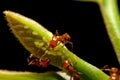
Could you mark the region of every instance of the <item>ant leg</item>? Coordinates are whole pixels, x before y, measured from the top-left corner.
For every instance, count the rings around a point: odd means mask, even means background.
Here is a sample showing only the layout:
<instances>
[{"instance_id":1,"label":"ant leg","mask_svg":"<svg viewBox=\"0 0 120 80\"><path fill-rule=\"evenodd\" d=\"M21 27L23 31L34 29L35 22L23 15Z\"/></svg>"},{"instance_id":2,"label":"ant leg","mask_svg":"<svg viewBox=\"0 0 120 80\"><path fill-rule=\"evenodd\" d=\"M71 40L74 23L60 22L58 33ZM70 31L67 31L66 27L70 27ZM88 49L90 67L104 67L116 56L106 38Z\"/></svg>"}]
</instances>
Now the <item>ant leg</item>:
<instances>
[{"instance_id":1,"label":"ant leg","mask_svg":"<svg viewBox=\"0 0 120 80\"><path fill-rule=\"evenodd\" d=\"M58 49L62 48L66 45L65 44L68 44L65 42L61 43L63 44L61 47L57 48ZM61 42L60 41L57 45L57 46L60 45Z\"/></svg>"},{"instance_id":2,"label":"ant leg","mask_svg":"<svg viewBox=\"0 0 120 80\"><path fill-rule=\"evenodd\" d=\"M70 44L72 48L72 52L73 50L73 42L68 41L64 40L63 42L63 46L62 47L66 44Z\"/></svg>"},{"instance_id":3,"label":"ant leg","mask_svg":"<svg viewBox=\"0 0 120 80\"><path fill-rule=\"evenodd\" d=\"M103 66L103 69L110 68L108 67L110 66L107 65Z\"/></svg>"},{"instance_id":4,"label":"ant leg","mask_svg":"<svg viewBox=\"0 0 120 80\"><path fill-rule=\"evenodd\" d=\"M46 54L47 54L48 50L46 50L44 54L40 57L40 63L42 59Z\"/></svg>"},{"instance_id":5,"label":"ant leg","mask_svg":"<svg viewBox=\"0 0 120 80\"><path fill-rule=\"evenodd\" d=\"M31 55L27 58L28 65L32 65L30 64L34 61L32 60L33 61L29 60L33 58L33 54L29 54Z\"/></svg>"},{"instance_id":6,"label":"ant leg","mask_svg":"<svg viewBox=\"0 0 120 80\"><path fill-rule=\"evenodd\" d=\"M72 63L72 62L70 58L68 58L68 60L72 67L74 67L77 63L78 62Z\"/></svg>"},{"instance_id":7,"label":"ant leg","mask_svg":"<svg viewBox=\"0 0 120 80\"><path fill-rule=\"evenodd\" d=\"M31 53L28 59L27 58L28 65L35 65L38 61L39 63L39 59L32 54Z\"/></svg>"},{"instance_id":8,"label":"ant leg","mask_svg":"<svg viewBox=\"0 0 120 80\"><path fill-rule=\"evenodd\" d=\"M67 43L71 45L72 49L73 52L73 43L69 41L68 41L64 44L68 44Z\"/></svg>"},{"instance_id":9,"label":"ant leg","mask_svg":"<svg viewBox=\"0 0 120 80\"><path fill-rule=\"evenodd\" d=\"M58 31L57 29L54 35L57 36L59 35Z\"/></svg>"},{"instance_id":10,"label":"ant leg","mask_svg":"<svg viewBox=\"0 0 120 80\"><path fill-rule=\"evenodd\" d=\"M109 71L110 71L110 69L108 65L106 65L100 70Z\"/></svg>"},{"instance_id":11,"label":"ant leg","mask_svg":"<svg viewBox=\"0 0 120 80\"><path fill-rule=\"evenodd\" d=\"M72 77L74 76L70 76L70 80L72 80Z\"/></svg>"}]
</instances>

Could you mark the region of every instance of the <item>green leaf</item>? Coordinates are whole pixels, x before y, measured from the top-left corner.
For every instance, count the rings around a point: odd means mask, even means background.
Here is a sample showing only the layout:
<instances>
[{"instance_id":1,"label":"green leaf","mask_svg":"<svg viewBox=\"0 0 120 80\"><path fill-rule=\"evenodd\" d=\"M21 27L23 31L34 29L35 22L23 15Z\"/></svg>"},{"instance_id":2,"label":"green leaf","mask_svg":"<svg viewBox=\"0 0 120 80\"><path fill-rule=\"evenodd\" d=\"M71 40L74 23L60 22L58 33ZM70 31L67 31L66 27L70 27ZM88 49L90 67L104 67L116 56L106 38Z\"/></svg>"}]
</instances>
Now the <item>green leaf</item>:
<instances>
[{"instance_id":1,"label":"green leaf","mask_svg":"<svg viewBox=\"0 0 120 80\"><path fill-rule=\"evenodd\" d=\"M36 57L41 58L41 57L45 52L46 51L47 56L51 61L50 65L51 64L61 69L63 69L63 65L62 63L64 59L68 59L70 60L72 64L76 64L72 67L79 73L80 73L80 76L81 80L108 80L109 77L103 72L98 68L94 66L89 63L78 57L72 52L68 50L65 46L63 47L62 48L63 44L61 42L61 44L57 46L57 50L52 50L48 48L48 45L50 41L52 38L53 34L48 30L38 23L31 19L17 13L10 11L4 11L4 13L11 29L16 38L20 41L20 42L30 53L35 55ZM38 51L39 49L39 53Z\"/></svg>"},{"instance_id":2,"label":"green leaf","mask_svg":"<svg viewBox=\"0 0 120 80\"><path fill-rule=\"evenodd\" d=\"M25 72L15 71L1 70L0 71L0 80L64 80L66 79L62 77L62 76L55 72L49 72L41 73L29 72Z\"/></svg>"}]
</instances>

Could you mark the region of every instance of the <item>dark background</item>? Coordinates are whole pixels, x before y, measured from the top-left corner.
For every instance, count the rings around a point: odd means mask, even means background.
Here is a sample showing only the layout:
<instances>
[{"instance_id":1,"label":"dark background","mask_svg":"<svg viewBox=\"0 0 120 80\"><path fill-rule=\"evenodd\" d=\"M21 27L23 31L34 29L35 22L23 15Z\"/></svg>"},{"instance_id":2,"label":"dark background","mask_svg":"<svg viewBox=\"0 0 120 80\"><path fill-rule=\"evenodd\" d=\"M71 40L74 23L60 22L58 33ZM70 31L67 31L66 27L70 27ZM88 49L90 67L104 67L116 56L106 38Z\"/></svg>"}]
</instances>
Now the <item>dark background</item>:
<instances>
[{"instance_id":1,"label":"dark background","mask_svg":"<svg viewBox=\"0 0 120 80\"><path fill-rule=\"evenodd\" d=\"M35 20L54 33L56 29L58 30L60 34L62 34L66 32L70 34L72 39L71 40L74 44L74 53L86 61L100 68L101 68L105 65L119 67L116 56L108 36L105 27L101 13L97 4L88 2L80 2L61 0L54 0L56 1L50 0L46 1L32 0L0 0L0 69L16 70L23 71L41 71L39 72L50 70L60 70L55 67L51 66L45 69L41 69L37 67L28 66L27 63L27 57L29 56L29 52L24 49L23 47L17 40L10 31L6 21L4 17L3 12L5 10L9 10L20 13L21 14L27 17L31 18Z\"/></svg>"}]
</instances>

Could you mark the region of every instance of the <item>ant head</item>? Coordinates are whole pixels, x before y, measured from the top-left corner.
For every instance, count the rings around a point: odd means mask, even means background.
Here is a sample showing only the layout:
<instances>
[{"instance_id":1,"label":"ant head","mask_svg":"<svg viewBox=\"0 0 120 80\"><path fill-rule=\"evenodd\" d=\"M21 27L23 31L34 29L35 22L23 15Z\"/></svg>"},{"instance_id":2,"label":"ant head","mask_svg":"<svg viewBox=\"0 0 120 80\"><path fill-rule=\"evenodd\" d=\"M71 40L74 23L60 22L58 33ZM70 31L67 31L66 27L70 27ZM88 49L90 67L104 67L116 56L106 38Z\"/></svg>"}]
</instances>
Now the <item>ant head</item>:
<instances>
[{"instance_id":1,"label":"ant head","mask_svg":"<svg viewBox=\"0 0 120 80\"><path fill-rule=\"evenodd\" d=\"M70 65L69 61L66 59L64 60L63 61L63 67L66 68Z\"/></svg>"},{"instance_id":2,"label":"ant head","mask_svg":"<svg viewBox=\"0 0 120 80\"><path fill-rule=\"evenodd\" d=\"M48 66L50 63L50 59L46 57L40 60L42 61L39 62L39 66L42 68L44 68L48 67Z\"/></svg>"},{"instance_id":3,"label":"ant head","mask_svg":"<svg viewBox=\"0 0 120 80\"><path fill-rule=\"evenodd\" d=\"M111 69L111 73L115 73L119 72L118 68L112 67Z\"/></svg>"},{"instance_id":4,"label":"ant head","mask_svg":"<svg viewBox=\"0 0 120 80\"><path fill-rule=\"evenodd\" d=\"M70 40L71 38L69 34L68 33L64 33L66 34L63 34L63 38L67 40Z\"/></svg>"},{"instance_id":5,"label":"ant head","mask_svg":"<svg viewBox=\"0 0 120 80\"><path fill-rule=\"evenodd\" d=\"M45 56L42 60L41 58L41 62L48 64L50 63L50 59L46 57Z\"/></svg>"}]
</instances>

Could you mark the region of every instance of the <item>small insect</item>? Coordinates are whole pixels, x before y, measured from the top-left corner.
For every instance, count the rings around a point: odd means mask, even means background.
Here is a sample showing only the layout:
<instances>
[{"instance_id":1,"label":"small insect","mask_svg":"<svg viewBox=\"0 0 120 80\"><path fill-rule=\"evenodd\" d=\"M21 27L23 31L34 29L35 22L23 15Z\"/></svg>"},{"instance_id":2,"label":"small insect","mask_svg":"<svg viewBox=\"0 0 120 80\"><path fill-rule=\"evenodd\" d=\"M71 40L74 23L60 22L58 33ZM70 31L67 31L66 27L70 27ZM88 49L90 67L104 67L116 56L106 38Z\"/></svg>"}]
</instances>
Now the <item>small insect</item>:
<instances>
[{"instance_id":1,"label":"small insect","mask_svg":"<svg viewBox=\"0 0 120 80\"><path fill-rule=\"evenodd\" d=\"M37 66L41 68L45 68L49 66L48 65L50 64L50 59L46 57L44 57L41 59L38 58L33 55L30 55L30 57L28 59L29 64L27 65L32 65Z\"/></svg>"},{"instance_id":2,"label":"small insect","mask_svg":"<svg viewBox=\"0 0 120 80\"><path fill-rule=\"evenodd\" d=\"M56 30L55 36L54 34L52 38L52 39L49 44L49 48L54 49L55 49L55 47L61 43L65 44L64 45L68 43L71 44L71 45L73 49L73 43L71 42L70 41L71 38L69 34L68 33L62 34L64 35L59 35L58 31Z\"/></svg>"},{"instance_id":3,"label":"small insect","mask_svg":"<svg viewBox=\"0 0 120 80\"><path fill-rule=\"evenodd\" d=\"M63 59L63 66L67 71L71 73L72 77L71 75L70 80L72 80L73 77L73 80L80 80L79 74L75 71L72 65L69 60L65 59L64 61Z\"/></svg>"},{"instance_id":4,"label":"small insect","mask_svg":"<svg viewBox=\"0 0 120 80\"><path fill-rule=\"evenodd\" d=\"M109 80L120 80L120 73L119 69L115 67L109 68L108 65L105 65L102 69L102 70L107 71L109 71L110 76Z\"/></svg>"}]
</instances>

